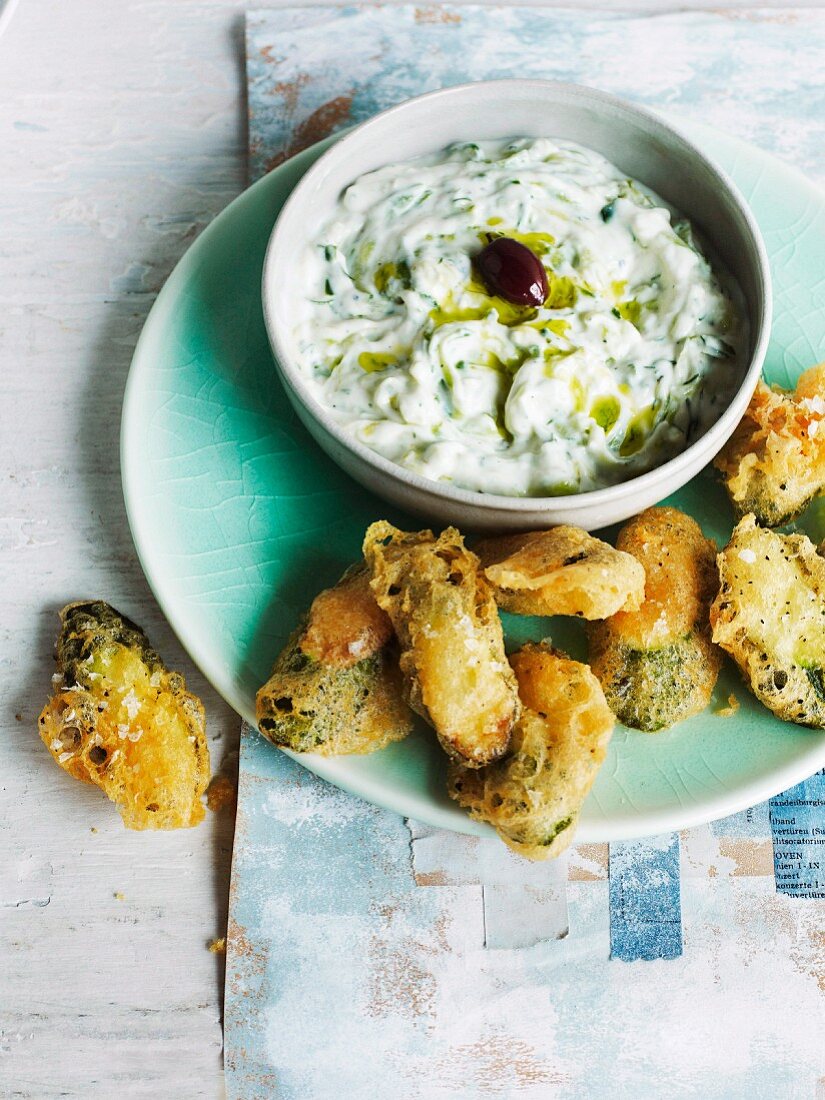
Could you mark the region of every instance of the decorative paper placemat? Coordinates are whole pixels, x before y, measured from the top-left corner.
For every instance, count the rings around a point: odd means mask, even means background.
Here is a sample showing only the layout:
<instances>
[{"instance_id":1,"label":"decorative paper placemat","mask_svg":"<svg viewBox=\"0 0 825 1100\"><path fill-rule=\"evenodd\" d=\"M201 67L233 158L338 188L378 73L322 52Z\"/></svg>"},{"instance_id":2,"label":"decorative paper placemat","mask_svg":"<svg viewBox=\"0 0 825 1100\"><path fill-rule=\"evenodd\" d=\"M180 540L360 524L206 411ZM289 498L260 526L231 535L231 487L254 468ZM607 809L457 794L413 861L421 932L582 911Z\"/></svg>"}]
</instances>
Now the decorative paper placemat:
<instances>
[{"instance_id":1,"label":"decorative paper placemat","mask_svg":"<svg viewBox=\"0 0 825 1100\"><path fill-rule=\"evenodd\" d=\"M814 816L823 801L816 779L773 802L684 834L622 844L575 846L567 860L537 868L511 856L497 841L440 832L360 802L327 785L244 729L227 969L226 1060L230 1097L367 1097L443 1097L639 1095L656 1078L662 1095L808 1096L823 1067L816 1039L822 1009L816 980L825 982L820 903L798 903L776 892L822 894ZM486 76L549 76L588 82L655 106L680 106L724 127L732 119L731 96L757 101L749 65L756 52L792 57L804 48L805 33L794 21L735 20L716 13L645 17L524 8L411 7L254 10L246 21L252 179L318 139L417 92ZM813 129L788 130L788 103L777 94L763 97L748 137L771 136L775 149L804 165L823 160ZM758 1005L771 985L796 1001L800 1025L790 1040L781 1021ZM775 872L770 820L778 837ZM674 1003L663 1003L663 987L674 993ZM730 1040L721 1044L712 1020Z\"/></svg>"},{"instance_id":2,"label":"decorative paper placemat","mask_svg":"<svg viewBox=\"0 0 825 1100\"><path fill-rule=\"evenodd\" d=\"M225 1015L225 1060L229 1100L376 1100L474 1100L674 1096L810 1100L825 1069L821 1043L825 978L824 903L789 898L775 891L770 841L745 815L683 833L679 860L685 949L679 958L627 963L610 957L616 927L610 916L607 845L580 846L572 851L568 869L569 936L513 951L487 947L481 892L471 860L475 839L442 833L447 849L411 853L411 840L428 834L398 816L351 797L264 745L246 754L241 770L229 929ZM643 946L650 932L648 914L625 910L617 954ZM246 730L247 748L255 748L259 735Z\"/></svg>"}]
</instances>

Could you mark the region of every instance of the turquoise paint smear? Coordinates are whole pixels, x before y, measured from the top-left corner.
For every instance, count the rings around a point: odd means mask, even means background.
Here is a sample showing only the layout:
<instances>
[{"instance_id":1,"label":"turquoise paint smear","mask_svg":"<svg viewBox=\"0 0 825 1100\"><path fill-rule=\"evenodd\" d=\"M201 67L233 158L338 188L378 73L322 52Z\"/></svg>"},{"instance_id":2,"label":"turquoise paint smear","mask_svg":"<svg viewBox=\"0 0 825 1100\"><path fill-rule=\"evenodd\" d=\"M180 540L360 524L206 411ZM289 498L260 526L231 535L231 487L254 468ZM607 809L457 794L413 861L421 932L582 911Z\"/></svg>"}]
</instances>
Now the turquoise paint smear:
<instances>
[{"instance_id":1,"label":"turquoise paint smear","mask_svg":"<svg viewBox=\"0 0 825 1100\"><path fill-rule=\"evenodd\" d=\"M682 930L680 884L680 849L678 833L666 836L611 844L609 851L609 881L611 958L626 961L662 959L673 959L682 955Z\"/></svg>"},{"instance_id":2,"label":"turquoise paint smear","mask_svg":"<svg viewBox=\"0 0 825 1100\"><path fill-rule=\"evenodd\" d=\"M825 899L825 768L796 786L770 800L770 820L774 850L774 866L777 891L795 897Z\"/></svg>"}]
</instances>

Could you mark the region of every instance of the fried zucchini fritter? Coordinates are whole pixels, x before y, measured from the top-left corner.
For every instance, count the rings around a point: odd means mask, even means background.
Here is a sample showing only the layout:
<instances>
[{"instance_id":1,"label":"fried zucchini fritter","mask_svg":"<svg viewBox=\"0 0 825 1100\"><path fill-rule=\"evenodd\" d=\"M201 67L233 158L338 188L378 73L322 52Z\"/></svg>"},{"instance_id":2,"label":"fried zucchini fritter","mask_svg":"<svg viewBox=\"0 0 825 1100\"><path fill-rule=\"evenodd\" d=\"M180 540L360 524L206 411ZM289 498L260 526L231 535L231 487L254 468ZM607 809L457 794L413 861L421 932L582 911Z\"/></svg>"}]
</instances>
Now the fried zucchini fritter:
<instances>
[{"instance_id":1,"label":"fried zucchini fritter","mask_svg":"<svg viewBox=\"0 0 825 1100\"><path fill-rule=\"evenodd\" d=\"M320 593L311 604L306 626L300 640L300 648L306 655L327 666L342 668L348 668L372 656L391 640L393 631L389 617L379 607L370 588L370 573L362 562L349 568L336 585Z\"/></svg>"},{"instance_id":2,"label":"fried zucchini fritter","mask_svg":"<svg viewBox=\"0 0 825 1100\"><path fill-rule=\"evenodd\" d=\"M370 588L370 573L363 561L349 568L335 586L320 593L314 600L304 621L299 625L276 660L269 679L256 694L256 713L259 729L272 743L296 752L315 752L323 755L362 754L377 751L409 735L415 719L403 699L402 680L398 664L398 648L388 616L380 609Z\"/></svg>"},{"instance_id":3,"label":"fried zucchini fritter","mask_svg":"<svg viewBox=\"0 0 825 1100\"><path fill-rule=\"evenodd\" d=\"M721 666L722 654L711 642L708 612L718 586L715 543L705 537L693 519L670 507L650 508L630 521L618 534L617 548L633 555L643 565L646 576L645 599L637 612L621 611L607 620L588 626L591 666L602 685L609 705L623 724L647 732L658 731L703 710L709 702Z\"/></svg>"},{"instance_id":4,"label":"fried zucchini fritter","mask_svg":"<svg viewBox=\"0 0 825 1100\"><path fill-rule=\"evenodd\" d=\"M760 380L744 416L730 440L713 464L720 470L738 519L751 512L762 526L781 527L800 515L814 498L825 492L825 362L809 369L801 375L793 392L785 391L776 386L770 387Z\"/></svg>"},{"instance_id":5,"label":"fried zucchini fritter","mask_svg":"<svg viewBox=\"0 0 825 1100\"><path fill-rule=\"evenodd\" d=\"M448 794L471 812L473 818L491 823L509 848L530 859L543 860L559 855L572 841L580 811L606 753L615 720L598 682L587 666L572 660L544 644L527 644L510 658L518 683L523 709L513 733L508 756L481 769L471 770L454 763L449 767Z\"/></svg>"},{"instance_id":6,"label":"fried zucchini fritter","mask_svg":"<svg viewBox=\"0 0 825 1100\"><path fill-rule=\"evenodd\" d=\"M754 515L748 515L736 526L729 543L718 558L721 587L710 611L714 640L733 657L757 698L784 721L825 729L825 560L805 535L782 535L757 526Z\"/></svg>"},{"instance_id":7,"label":"fried zucchini fritter","mask_svg":"<svg viewBox=\"0 0 825 1100\"><path fill-rule=\"evenodd\" d=\"M126 827L134 829L169 829L196 825L205 817L201 798L209 780L210 770L203 705L187 690L183 676L167 670L141 629L106 603L95 601L70 604L61 611L61 630L57 644L58 674L53 696L39 717L39 733L58 764L74 778L97 785L118 807Z\"/></svg>"},{"instance_id":8,"label":"fried zucchini fritter","mask_svg":"<svg viewBox=\"0 0 825 1100\"><path fill-rule=\"evenodd\" d=\"M322 755L363 754L377 751L407 736L413 728L413 717L404 700L396 645L389 643L354 665L344 666L328 664L309 656L302 648L307 623L302 623L289 639L277 658L269 678L256 695L256 715L259 732L276 745L297 752L314 752Z\"/></svg>"},{"instance_id":9,"label":"fried zucchini fritter","mask_svg":"<svg viewBox=\"0 0 825 1100\"><path fill-rule=\"evenodd\" d=\"M607 618L622 609L637 610L644 595L644 568L632 555L621 552L577 527L564 525L550 530L485 539L475 547L488 580L492 583L497 604L505 611L523 615L549 616L556 615L578 616L590 620Z\"/></svg>"},{"instance_id":10,"label":"fried zucchini fritter","mask_svg":"<svg viewBox=\"0 0 825 1100\"><path fill-rule=\"evenodd\" d=\"M433 726L445 751L468 766L479 767L505 753L519 708L515 679L505 656L502 629L492 592L480 570L477 557L465 547L458 531L450 527L436 539L430 531L405 534L384 521L371 525L365 536L364 553L372 574L372 590L380 606L388 613L401 645L401 666L411 707Z\"/></svg>"}]
</instances>

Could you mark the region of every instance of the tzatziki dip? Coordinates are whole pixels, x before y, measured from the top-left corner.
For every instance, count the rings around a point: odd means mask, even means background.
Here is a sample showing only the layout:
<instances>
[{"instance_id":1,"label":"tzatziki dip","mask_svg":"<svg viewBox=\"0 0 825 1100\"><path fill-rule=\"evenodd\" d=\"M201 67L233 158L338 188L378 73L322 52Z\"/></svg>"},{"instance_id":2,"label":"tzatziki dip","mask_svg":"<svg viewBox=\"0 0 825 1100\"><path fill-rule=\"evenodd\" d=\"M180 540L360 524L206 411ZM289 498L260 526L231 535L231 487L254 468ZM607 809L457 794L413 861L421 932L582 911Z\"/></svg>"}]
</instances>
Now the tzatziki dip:
<instances>
[{"instance_id":1,"label":"tzatziki dip","mask_svg":"<svg viewBox=\"0 0 825 1100\"><path fill-rule=\"evenodd\" d=\"M346 430L379 454L426 477L476 491L516 496L561 495L610 486L675 457L715 422L741 381L746 330L742 313L696 243L690 225L656 195L595 152L565 140L521 139L453 145L440 153L381 168L356 180L342 193L331 218L313 238L297 273L301 290L294 341L299 365L317 399ZM477 258L497 240L514 241L531 252L543 285L538 301L518 301L490 285Z\"/></svg>"}]
</instances>

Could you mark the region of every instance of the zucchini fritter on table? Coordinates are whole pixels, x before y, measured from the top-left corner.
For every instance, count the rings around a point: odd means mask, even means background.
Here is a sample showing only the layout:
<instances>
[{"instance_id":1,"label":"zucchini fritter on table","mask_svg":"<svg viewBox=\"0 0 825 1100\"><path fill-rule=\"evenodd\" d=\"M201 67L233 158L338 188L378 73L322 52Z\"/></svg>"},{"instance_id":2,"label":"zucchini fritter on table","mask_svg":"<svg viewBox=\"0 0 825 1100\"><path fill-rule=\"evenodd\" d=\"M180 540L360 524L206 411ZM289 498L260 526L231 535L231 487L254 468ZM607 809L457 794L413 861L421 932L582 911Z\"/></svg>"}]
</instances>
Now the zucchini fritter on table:
<instances>
[{"instance_id":1,"label":"zucchini fritter on table","mask_svg":"<svg viewBox=\"0 0 825 1100\"><path fill-rule=\"evenodd\" d=\"M103 601L71 603L61 611L61 630L57 645L58 670L53 696L39 717L39 733L58 764L74 778L97 785L117 805L126 826L133 829L167 829L197 825L204 817L202 798L211 774L202 703L187 691L183 675L167 670L141 629Z\"/></svg>"},{"instance_id":2,"label":"zucchini fritter on table","mask_svg":"<svg viewBox=\"0 0 825 1100\"><path fill-rule=\"evenodd\" d=\"M805 535L782 535L757 526L753 515L748 515L737 526L728 545L718 557L721 588L710 612L714 640L733 657L757 698L780 718L803 725L825 728L825 560Z\"/></svg>"},{"instance_id":3,"label":"zucchini fritter on table","mask_svg":"<svg viewBox=\"0 0 825 1100\"><path fill-rule=\"evenodd\" d=\"M411 707L433 726L446 753L472 767L479 767L505 753L519 708L515 679L505 656L502 629L491 589L480 570L477 556L465 548L460 532L450 527L436 539L430 531L404 533L384 521L369 526L364 543L364 553L372 575L372 590L380 606L388 613L401 645L401 666Z\"/></svg>"},{"instance_id":4,"label":"zucchini fritter on table","mask_svg":"<svg viewBox=\"0 0 825 1100\"><path fill-rule=\"evenodd\" d=\"M371 753L405 737L412 731L414 719L403 698L397 648L389 620L377 604L369 586L369 574L363 562L347 570L337 585L317 595L308 613L277 658L269 678L256 695L256 718L261 733L279 747L325 755Z\"/></svg>"},{"instance_id":5,"label":"zucchini fritter on table","mask_svg":"<svg viewBox=\"0 0 825 1100\"><path fill-rule=\"evenodd\" d=\"M482 769L470 770L453 762L448 774L448 793L476 819L490 823L509 847L528 859L541 860L557 856L571 843L582 806L605 756L615 720L597 680L586 665L572 660L547 645L529 643L509 658L516 674L523 710L514 730L508 756Z\"/></svg>"},{"instance_id":6,"label":"zucchini fritter on table","mask_svg":"<svg viewBox=\"0 0 825 1100\"><path fill-rule=\"evenodd\" d=\"M769 386L760 380L743 419L713 465L720 470L738 518L752 512L761 525L771 527L782 526L800 515L814 498L825 492L825 363L810 368L801 375L793 392Z\"/></svg>"},{"instance_id":7,"label":"zucchini fritter on table","mask_svg":"<svg viewBox=\"0 0 825 1100\"><path fill-rule=\"evenodd\" d=\"M486 576L493 586L496 601L503 610L517 614L543 616L561 615L578 616L590 620L609 617L621 609L637 610L644 595L644 568L632 555L619 551L577 527L564 525L546 531L532 532L485 539L475 547Z\"/></svg>"},{"instance_id":8,"label":"zucchini fritter on table","mask_svg":"<svg viewBox=\"0 0 825 1100\"><path fill-rule=\"evenodd\" d=\"M703 710L709 702L721 666L722 654L711 642L709 607L718 589L715 543L705 537L695 520L671 507L650 508L630 521L619 533L616 548L632 554L643 565L646 574L645 597L639 611L621 611L606 621L589 625L590 663L616 716L626 725L647 732L658 731Z\"/></svg>"}]
</instances>

